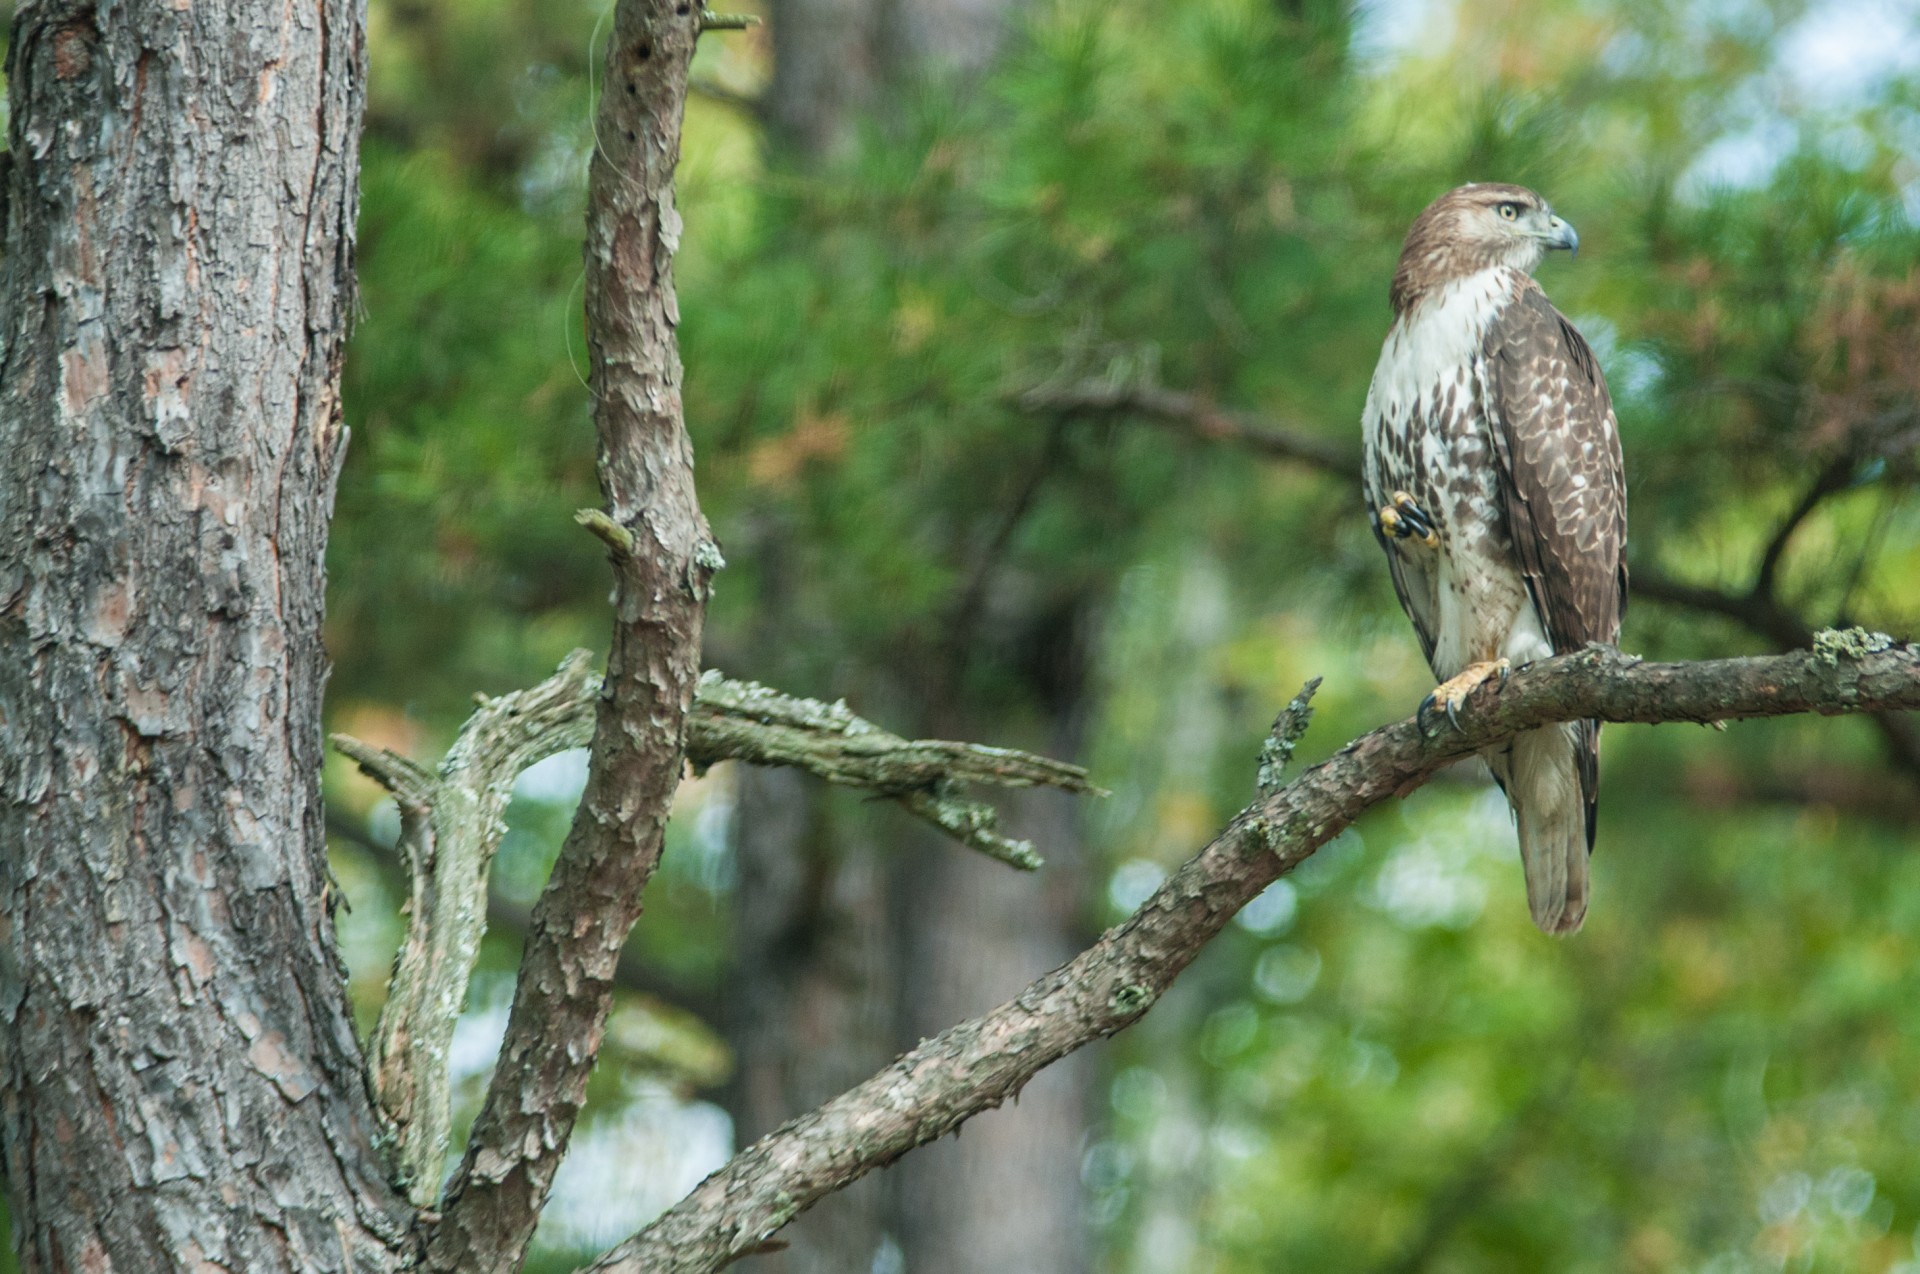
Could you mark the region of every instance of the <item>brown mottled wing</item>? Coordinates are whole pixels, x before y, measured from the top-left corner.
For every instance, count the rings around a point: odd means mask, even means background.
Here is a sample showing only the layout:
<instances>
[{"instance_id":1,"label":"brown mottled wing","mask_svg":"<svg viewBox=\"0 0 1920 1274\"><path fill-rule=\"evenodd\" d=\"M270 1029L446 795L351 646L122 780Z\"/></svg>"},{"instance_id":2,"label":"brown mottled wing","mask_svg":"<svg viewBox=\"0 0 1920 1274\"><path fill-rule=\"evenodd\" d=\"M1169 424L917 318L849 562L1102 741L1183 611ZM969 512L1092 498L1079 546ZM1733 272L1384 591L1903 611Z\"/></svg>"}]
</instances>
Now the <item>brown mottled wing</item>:
<instances>
[{"instance_id":1,"label":"brown mottled wing","mask_svg":"<svg viewBox=\"0 0 1920 1274\"><path fill-rule=\"evenodd\" d=\"M1626 603L1624 467L1610 395L1590 347L1536 286L1529 284L1490 325L1483 352L1482 388L1513 548L1531 596L1556 654L1577 650L1589 642L1617 643ZM1597 722L1586 722L1581 764L1591 846L1597 783Z\"/></svg>"}]
</instances>

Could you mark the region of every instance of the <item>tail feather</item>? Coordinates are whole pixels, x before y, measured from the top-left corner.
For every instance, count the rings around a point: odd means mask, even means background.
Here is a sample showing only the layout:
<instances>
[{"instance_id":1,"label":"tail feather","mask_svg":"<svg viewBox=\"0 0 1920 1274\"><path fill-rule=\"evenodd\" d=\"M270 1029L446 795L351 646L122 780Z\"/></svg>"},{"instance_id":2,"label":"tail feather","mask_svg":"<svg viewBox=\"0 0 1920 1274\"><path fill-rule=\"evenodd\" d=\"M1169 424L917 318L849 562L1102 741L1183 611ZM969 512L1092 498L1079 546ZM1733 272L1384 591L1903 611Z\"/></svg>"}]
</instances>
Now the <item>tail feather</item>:
<instances>
[{"instance_id":1,"label":"tail feather","mask_svg":"<svg viewBox=\"0 0 1920 1274\"><path fill-rule=\"evenodd\" d=\"M1539 929L1552 936L1576 933L1584 922L1589 896L1588 860L1592 846L1596 734L1589 722L1542 727L1515 738L1502 778L1514 812L1531 916Z\"/></svg>"}]
</instances>

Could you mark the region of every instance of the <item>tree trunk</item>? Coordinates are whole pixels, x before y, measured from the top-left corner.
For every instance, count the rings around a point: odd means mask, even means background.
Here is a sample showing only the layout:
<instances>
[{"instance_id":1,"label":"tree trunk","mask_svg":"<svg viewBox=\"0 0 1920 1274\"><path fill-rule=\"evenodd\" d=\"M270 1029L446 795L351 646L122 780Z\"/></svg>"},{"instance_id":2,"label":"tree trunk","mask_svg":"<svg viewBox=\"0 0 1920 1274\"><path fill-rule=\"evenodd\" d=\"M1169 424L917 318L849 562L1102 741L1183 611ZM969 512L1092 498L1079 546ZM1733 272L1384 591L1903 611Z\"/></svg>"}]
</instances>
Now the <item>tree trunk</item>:
<instances>
[{"instance_id":1,"label":"tree trunk","mask_svg":"<svg viewBox=\"0 0 1920 1274\"><path fill-rule=\"evenodd\" d=\"M886 955L886 875L864 819L849 818L818 781L791 770L742 767L737 790L734 843L739 872L734 959L728 990L729 1033L738 1066L731 1102L738 1142L744 1145L865 1079L892 1058L891 983ZM781 1234L790 1249L753 1264L766 1274L866 1274L884 1242L881 1179L870 1179L832 1197Z\"/></svg>"},{"instance_id":2,"label":"tree trunk","mask_svg":"<svg viewBox=\"0 0 1920 1274\"><path fill-rule=\"evenodd\" d=\"M886 64L891 76L975 76L993 64L1005 41L1015 9L1009 0L887 0L884 11Z\"/></svg>"},{"instance_id":3,"label":"tree trunk","mask_svg":"<svg viewBox=\"0 0 1920 1274\"><path fill-rule=\"evenodd\" d=\"M770 26L774 46L773 75L767 90L766 119L777 154L805 162L838 152L851 142L856 125L873 100L880 75L878 44L881 0L770 0Z\"/></svg>"},{"instance_id":4,"label":"tree trunk","mask_svg":"<svg viewBox=\"0 0 1920 1274\"><path fill-rule=\"evenodd\" d=\"M1078 1052L1049 1068L1021 1093L1017 1104L984 1113L968 1123L963 1133L924 1148L895 1168L897 1228L908 1274L969 1274L990 1270L1018 1270L1026 1274L1077 1274L1089 1266L1079 1165L1090 1115L1087 1098L1095 1077L1094 1059ZM1082 888L1087 873L1078 799L1028 790L1000 802L1009 834L1032 839L1048 863L1038 876L1020 873L949 844L908 845L897 861L902 913L903 1038L910 1044L1016 996L1032 979L1070 959L1081 946Z\"/></svg>"},{"instance_id":5,"label":"tree trunk","mask_svg":"<svg viewBox=\"0 0 1920 1274\"><path fill-rule=\"evenodd\" d=\"M843 151L852 141L857 129L880 99L923 79L969 78L989 68L1003 46L1015 10L1010 0L771 0L770 23L774 48L774 68L766 99L766 119L781 157L808 162Z\"/></svg>"},{"instance_id":6,"label":"tree trunk","mask_svg":"<svg viewBox=\"0 0 1920 1274\"><path fill-rule=\"evenodd\" d=\"M327 519L344 442L335 385L350 303L363 73L362 16L353 0L300 7L135 0L107 6L51 1L19 7L9 59L12 158L0 316L0 993L0 1130L14 1230L26 1269L375 1271L397 1267L412 1213L388 1183L333 941L319 795L324 658L320 642Z\"/></svg>"}]
</instances>

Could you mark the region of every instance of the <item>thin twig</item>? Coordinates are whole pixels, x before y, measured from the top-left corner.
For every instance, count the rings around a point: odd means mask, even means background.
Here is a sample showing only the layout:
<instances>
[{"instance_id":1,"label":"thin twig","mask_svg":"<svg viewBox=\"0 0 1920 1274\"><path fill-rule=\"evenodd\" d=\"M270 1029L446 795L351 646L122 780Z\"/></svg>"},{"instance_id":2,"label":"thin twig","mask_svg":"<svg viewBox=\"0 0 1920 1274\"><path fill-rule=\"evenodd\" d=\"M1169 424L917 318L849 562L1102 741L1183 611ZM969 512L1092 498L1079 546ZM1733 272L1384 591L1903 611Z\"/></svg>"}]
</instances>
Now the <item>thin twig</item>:
<instances>
[{"instance_id":1,"label":"thin twig","mask_svg":"<svg viewBox=\"0 0 1920 1274\"><path fill-rule=\"evenodd\" d=\"M1801 499L1778 526L1763 551L1750 592L1757 599L1774 600L1779 565L1797 530L1830 496L1845 489L1850 483L1856 467L1855 457L1846 453L1831 460L1823 466Z\"/></svg>"}]
</instances>

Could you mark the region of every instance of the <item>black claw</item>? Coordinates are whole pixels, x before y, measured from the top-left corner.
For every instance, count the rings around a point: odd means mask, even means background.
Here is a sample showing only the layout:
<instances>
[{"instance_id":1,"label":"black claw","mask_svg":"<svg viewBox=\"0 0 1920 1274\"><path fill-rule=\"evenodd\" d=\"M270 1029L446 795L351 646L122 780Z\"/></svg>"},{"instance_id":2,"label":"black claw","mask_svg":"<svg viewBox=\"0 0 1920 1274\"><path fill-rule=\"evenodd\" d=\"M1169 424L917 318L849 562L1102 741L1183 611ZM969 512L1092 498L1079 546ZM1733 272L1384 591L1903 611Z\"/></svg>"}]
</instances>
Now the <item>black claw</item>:
<instances>
[{"instance_id":1,"label":"black claw","mask_svg":"<svg viewBox=\"0 0 1920 1274\"><path fill-rule=\"evenodd\" d=\"M1423 539L1435 535L1435 528L1427 514L1416 505L1409 504L1399 508L1399 524L1394 530L1403 537L1417 536Z\"/></svg>"},{"instance_id":2,"label":"black claw","mask_svg":"<svg viewBox=\"0 0 1920 1274\"><path fill-rule=\"evenodd\" d=\"M1464 732L1459 720L1457 709L1457 701L1450 699L1446 706L1446 715L1456 731Z\"/></svg>"}]
</instances>

